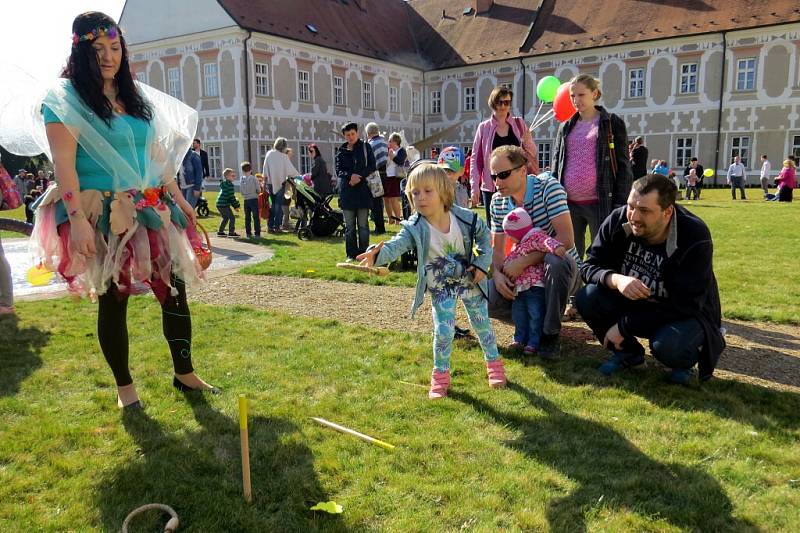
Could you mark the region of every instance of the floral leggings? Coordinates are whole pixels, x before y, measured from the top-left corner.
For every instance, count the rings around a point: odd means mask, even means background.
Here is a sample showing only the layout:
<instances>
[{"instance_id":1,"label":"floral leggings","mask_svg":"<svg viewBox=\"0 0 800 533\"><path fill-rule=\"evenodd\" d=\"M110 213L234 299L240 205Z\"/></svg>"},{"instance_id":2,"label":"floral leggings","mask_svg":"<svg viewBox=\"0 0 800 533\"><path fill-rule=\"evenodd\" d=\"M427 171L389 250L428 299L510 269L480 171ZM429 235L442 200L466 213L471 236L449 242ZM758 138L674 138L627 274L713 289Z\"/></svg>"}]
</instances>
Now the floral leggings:
<instances>
[{"instance_id":1,"label":"floral leggings","mask_svg":"<svg viewBox=\"0 0 800 533\"><path fill-rule=\"evenodd\" d=\"M434 298L432 293L432 312L434 329L433 336L433 346L434 368L439 371L447 371L450 367L450 358L452 351L452 343L455 331L455 319L458 296L446 297L438 296ZM487 362L494 361L499 357L495 334L489 318L487 300L478 289L474 288L460 296L471 325L477 336Z\"/></svg>"}]
</instances>

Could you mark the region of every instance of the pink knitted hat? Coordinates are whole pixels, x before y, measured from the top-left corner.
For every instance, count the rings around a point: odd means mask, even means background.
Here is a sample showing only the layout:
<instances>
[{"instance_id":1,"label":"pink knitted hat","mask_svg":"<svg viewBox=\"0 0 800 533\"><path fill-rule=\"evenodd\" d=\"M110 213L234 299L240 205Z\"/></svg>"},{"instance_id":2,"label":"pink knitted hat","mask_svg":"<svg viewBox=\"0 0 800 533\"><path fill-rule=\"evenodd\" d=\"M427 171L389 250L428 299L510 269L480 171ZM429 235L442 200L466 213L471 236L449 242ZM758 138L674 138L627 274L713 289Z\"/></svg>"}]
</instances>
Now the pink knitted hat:
<instances>
[{"instance_id":1,"label":"pink knitted hat","mask_svg":"<svg viewBox=\"0 0 800 533\"><path fill-rule=\"evenodd\" d=\"M526 210L519 207L514 209L504 217L502 225L504 232L518 242L533 228L532 220Z\"/></svg>"}]
</instances>

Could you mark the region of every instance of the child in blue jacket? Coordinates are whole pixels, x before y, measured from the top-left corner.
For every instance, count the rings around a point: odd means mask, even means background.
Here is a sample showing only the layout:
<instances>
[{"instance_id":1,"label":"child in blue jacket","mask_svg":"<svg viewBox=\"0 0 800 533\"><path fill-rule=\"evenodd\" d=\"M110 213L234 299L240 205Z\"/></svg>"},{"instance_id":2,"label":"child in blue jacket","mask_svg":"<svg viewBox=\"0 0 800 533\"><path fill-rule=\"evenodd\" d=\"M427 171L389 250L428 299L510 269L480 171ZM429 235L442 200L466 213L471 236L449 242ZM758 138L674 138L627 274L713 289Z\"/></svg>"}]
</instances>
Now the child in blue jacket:
<instances>
[{"instance_id":1,"label":"child in blue jacket","mask_svg":"<svg viewBox=\"0 0 800 533\"><path fill-rule=\"evenodd\" d=\"M454 205L454 188L445 171L435 164L423 164L412 170L408 178L405 193L416 211L408 220L401 222L402 230L388 242L382 242L357 257L367 266L388 264L409 250L416 249L418 260L416 294L411 311L412 317L421 304L426 291L430 293L434 325L433 340L434 367L432 373L429 398L436 399L446 396L450 383L450 358L454 333L457 299L461 299L484 354L490 386L497 389L506 385L506 379L503 364L498 352L495 335L488 314L486 274L491 263L491 251L489 231L484 221L471 211Z\"/></svg>"}]
</instances>

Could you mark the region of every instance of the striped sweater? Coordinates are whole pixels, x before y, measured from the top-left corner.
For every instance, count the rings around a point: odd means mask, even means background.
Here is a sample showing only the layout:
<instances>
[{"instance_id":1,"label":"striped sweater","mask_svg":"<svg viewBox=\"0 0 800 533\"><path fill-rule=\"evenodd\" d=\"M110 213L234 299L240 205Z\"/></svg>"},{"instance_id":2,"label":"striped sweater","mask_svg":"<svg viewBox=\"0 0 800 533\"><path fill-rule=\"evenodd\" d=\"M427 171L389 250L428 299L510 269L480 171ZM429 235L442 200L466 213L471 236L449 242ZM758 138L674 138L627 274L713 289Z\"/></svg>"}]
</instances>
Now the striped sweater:
<instances>
[{"instance_id":1,"label":"striped sweater","mask_svg":"<svg viewBox=\"0 0 800 533\"><path fill-rule=\"evenodd\" d=\"M216 206L218 209L222 207L232 207L237 209L241 206L235 195L234 186L232 182L224 178L220 184L220 191L216 201Z\"/></svg>"}]
</instances>

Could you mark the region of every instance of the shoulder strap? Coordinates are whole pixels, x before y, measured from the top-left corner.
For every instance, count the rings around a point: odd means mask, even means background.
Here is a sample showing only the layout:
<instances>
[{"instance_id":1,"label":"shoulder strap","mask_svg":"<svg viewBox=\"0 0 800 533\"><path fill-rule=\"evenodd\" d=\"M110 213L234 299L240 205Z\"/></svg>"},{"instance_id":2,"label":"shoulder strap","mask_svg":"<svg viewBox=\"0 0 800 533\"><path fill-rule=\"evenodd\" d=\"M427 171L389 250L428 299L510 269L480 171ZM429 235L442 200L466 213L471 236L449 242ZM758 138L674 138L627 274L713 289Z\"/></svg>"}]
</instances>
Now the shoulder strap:
<instances>
[{"instance_id":1,"label":"shoulder strap","mask_svg":"<svg viewBox=\"0 0 800 533\"><path fill-rule=\"evenodd\" d=\"M612 171L615 179L616 179L618 170L615 152L615 147L613 133L612 119L614 115L609 113L608 147L609 146L610 155Z\"/></svg>"}]
</instances>

